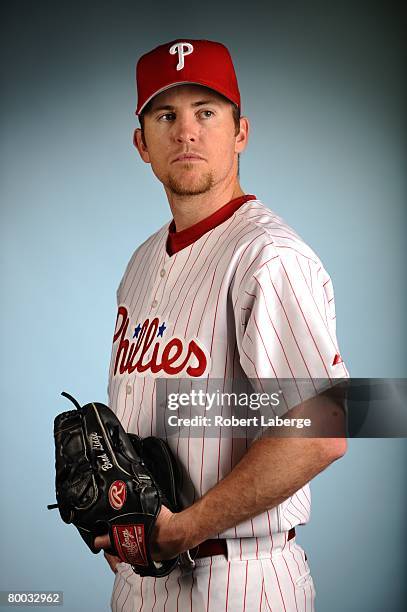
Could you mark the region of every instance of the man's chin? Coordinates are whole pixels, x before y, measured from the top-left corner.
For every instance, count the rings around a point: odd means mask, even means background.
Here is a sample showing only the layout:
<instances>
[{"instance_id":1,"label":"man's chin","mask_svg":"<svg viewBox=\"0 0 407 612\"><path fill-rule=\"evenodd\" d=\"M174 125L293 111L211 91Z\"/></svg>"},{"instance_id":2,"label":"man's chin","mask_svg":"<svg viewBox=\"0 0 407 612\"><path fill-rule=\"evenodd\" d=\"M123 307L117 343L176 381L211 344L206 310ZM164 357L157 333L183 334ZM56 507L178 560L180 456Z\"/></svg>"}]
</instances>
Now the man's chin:
<instances>
[{"instance_id":1,"label":"man's chin","mask_svg":"<svg viewBox=\"0 0 407 612\"><path fill-rule=\"evenodd\" d=\"M184 178L180 178L173 176L168 176L167 188L174 194L180 196L192 196L207 193L212 187L214 182L211 172L197 178L192 177Z\"/></svg>"}]
</instances>

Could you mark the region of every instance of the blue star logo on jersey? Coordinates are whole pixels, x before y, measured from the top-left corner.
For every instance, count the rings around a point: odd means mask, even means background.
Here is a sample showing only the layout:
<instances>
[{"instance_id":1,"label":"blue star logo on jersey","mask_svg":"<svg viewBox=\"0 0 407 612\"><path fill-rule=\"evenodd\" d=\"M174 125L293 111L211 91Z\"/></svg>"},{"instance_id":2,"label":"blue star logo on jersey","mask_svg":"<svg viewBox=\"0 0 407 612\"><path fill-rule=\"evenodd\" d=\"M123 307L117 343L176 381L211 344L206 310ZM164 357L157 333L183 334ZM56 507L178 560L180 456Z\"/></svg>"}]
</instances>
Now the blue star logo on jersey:
<instances>
[{"instance_id":1,"label":"blue star logo on jersey","mask_svg":"<svg viewBox=\"0 0 407 612\"><path fill-rule=\"evenodd\" d=\"M140 324L138 324L138 325L135 329L134 331L133 338L137 338L140 332L141 328Z\"/></svg>"},{"instance_id":2,"label":"blue star logo on jersey","mask_svg":"<svg viewBox=\"0 0 407 612\"><path fill-rule=\"evenodd\" d=\"M166 328L164 321L160 327L159 326L159 330L157 336L158 337L163 337L163 334Z\"/></svg>"}]
</instances>

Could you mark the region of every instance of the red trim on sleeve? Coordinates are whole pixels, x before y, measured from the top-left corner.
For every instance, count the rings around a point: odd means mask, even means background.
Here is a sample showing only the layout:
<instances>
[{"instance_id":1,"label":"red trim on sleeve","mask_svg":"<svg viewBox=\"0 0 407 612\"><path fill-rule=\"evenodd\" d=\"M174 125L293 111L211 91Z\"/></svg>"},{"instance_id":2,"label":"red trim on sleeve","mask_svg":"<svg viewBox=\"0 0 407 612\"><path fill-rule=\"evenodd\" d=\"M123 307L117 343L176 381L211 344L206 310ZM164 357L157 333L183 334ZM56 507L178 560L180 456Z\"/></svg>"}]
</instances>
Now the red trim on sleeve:
<instances>
[{"instance_id":1,"label":"red trim on sleeve","mask_svg":"<svg viewBox=\"0 0 407 612\"><path fill-rule=\"evenodd\" d=\"M170 256L192 244L210 230L213 229L228 219L247 201L256 199L256 195L250 195L246 194L232 200L206 218L195 224L179 232L175 232L175 223L173 219L170 225L167 240L167 252Z\"/></svg>"}]
</instances>

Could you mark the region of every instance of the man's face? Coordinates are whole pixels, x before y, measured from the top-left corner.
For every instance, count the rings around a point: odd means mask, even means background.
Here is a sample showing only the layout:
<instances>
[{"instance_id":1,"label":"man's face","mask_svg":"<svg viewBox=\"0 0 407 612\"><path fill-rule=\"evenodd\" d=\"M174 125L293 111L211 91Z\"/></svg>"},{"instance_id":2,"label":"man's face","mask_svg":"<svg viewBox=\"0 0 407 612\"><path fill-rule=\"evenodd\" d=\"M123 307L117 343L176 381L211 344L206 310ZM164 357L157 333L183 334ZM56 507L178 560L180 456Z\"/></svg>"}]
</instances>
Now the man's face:
<instances>
[{"instance_id":1,"label":"man's face","mask_svg":"<svg viewBox=\"0 0 407 612\"><path fill-rule=\"evenodd\" d=\"M151 164L153 171L157 177L170 192L182 196L198 195L207 192L223 181L227 181L237 174L237 154L245 148L246 138L242 131L237 135L230 103L215 92L207 88L195 85L180 85L172 88L158 95L153 99L151 108L144 118L144 131L145 145L142 141L140 130L136 130L135 143L144 161Z\"/></svg>"}]
</instances>

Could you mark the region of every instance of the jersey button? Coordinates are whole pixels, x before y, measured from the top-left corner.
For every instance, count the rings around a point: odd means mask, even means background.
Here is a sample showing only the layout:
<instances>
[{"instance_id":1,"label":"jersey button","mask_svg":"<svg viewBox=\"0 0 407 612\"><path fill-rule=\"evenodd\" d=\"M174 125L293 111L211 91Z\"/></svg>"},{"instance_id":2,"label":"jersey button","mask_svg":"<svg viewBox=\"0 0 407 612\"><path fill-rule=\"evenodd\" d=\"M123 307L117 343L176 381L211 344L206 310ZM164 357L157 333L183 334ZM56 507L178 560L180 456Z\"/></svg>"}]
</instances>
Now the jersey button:
<instances>
[{"instance_id":1,"label":"jersey button","mask_svg":"<svg viewBox=\"0 0 407 612\"><path fill-rule=\"evenodd\" d=\"M126 385L126 392L129 396L132 392L132 388L131 385Z\"/></svg>"},{"instance_id":2,"label":"jersey button","mask_svg":"<svg viewBox=\"0 0 407 612\"><path fill-rule=\"evenodd\" d=\"M162 279L165 275L165 269L161 269L160 271L160 275Z\"/></svg>"},{"instance_id":3,"label":"jersey button","mask_svg":"<svg viewBox=\"0 0 407 612\"><path fill-rule=\"evenodd\" d=\"M155 299L152 303L152 308L156 308L158 304L158 301L156 300Z\"/></svg>"}]
</instances>

